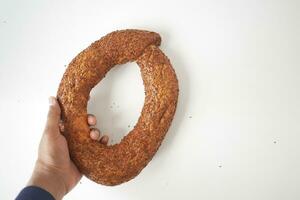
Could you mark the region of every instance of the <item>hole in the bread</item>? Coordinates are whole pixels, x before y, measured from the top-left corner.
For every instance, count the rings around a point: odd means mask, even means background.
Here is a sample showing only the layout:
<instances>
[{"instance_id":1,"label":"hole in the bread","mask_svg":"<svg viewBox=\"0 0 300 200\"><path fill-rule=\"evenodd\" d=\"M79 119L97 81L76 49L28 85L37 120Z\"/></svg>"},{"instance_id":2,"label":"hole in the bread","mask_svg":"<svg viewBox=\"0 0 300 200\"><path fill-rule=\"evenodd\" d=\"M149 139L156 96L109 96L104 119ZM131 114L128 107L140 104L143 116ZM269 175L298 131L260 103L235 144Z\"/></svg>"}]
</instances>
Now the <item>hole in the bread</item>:
<instances>
[{"instance_id":1,"label":"hole in the bread","mask_svg":"<svg viewBox=\"0 0 300 200\"><path fill-rule=\"evenodd\" d=\"M138 65L135 62L113 67L107 74L105 78L97 85L92 90L90 94L90 99L88 103L88 113L93 114L97 117L97 123L96 127L100 129L102 135L105 134L109 136L109 145L118 144L126 134L127 135L129 131L133 129L140 115L144 101L144 88L142 79Z\"/></svg>"}]
</instances>

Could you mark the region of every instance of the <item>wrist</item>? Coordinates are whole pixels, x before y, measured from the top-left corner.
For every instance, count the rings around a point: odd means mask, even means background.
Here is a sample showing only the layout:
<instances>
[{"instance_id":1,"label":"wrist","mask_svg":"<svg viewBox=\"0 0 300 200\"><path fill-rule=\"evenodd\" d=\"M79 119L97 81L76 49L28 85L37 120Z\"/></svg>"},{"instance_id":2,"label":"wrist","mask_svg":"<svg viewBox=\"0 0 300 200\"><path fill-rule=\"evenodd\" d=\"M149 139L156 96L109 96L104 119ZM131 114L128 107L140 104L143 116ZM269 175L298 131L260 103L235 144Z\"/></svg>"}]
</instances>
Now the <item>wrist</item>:
<instances>
[{"instance_id":1,"label":"wrist","mask_svg":"<svg viewBox=\"0 0 300 200\"><path fill-rule=\"evenodd\" d=\"M40 161L38 160L35 165L35 167L32 175L27 185L30 186L37 186L44 189L50 193L56 200L59 200L63 198L63 197L67 192L67 190L62 177L62 173L57 169L48 166L44 164Z\"/></svg>"}]
</instances>

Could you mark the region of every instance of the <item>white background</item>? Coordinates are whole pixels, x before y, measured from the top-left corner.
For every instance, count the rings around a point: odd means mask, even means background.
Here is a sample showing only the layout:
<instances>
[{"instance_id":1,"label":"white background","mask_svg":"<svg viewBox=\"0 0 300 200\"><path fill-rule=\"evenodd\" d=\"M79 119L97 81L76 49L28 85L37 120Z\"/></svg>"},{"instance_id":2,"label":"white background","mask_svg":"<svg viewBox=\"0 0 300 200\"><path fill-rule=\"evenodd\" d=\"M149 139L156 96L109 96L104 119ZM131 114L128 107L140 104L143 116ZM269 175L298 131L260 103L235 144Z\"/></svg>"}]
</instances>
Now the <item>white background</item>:
<instances>
[{"instance_id":1,"label":"white background","mask_svg":"<svg viewBox=\"0 0 300 200\"><path fill-rule=\"evenodd\" d=\"M300 199L300 78L300 55L300 3L296 0L249 0L165 1L152 0L146 1L49 1L38 0L32 1L0 0L0 90L1 94L0 113L1 136L0 141L0 199L13 199L26 183L30 176L36 157L39 140L44 126L48 105L48 96L55 95L66 65L82 50L105 34L118 29L133 28L152 30L162 34L162 43L161 48L171 60L178 75L180 90L178 109L171 128L160 149L151 162L139 176L127 183L114 187L98 185L85 178L64 199L109 199L139 200L166 199L178 200L187 199L220 200L296 200ZM118 142L136 122L143 104L144 95L142 82L137 65L133 63L114 68L108 75L92 92L88 110L97 115L101 131L110 135L114 142Z\"/></svg>"}]
</instances>

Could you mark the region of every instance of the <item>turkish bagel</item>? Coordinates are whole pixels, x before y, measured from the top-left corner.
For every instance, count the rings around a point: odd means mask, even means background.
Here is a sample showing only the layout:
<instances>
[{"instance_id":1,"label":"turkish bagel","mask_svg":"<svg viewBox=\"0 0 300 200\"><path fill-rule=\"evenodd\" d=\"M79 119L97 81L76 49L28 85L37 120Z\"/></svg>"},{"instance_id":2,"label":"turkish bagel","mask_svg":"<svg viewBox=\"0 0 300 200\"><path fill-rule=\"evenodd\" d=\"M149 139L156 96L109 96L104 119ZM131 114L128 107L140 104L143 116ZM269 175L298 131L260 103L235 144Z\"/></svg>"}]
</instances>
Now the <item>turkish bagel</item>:
<instances>
[{"instance_id":1,"label":"turkish bagel","mask_svg":"<svg viewBox=\"0 0 300 200\"><path fill-rule=\"evenodd\" d=\"M71 158L80 171L90 179L98 183L106 185L117 185L127 181L137 176L153 157L165 136L175 113L179 91L177 78L174 70L169 60L158 47L162 41L158 33L141 30L122 30L112 32L91 44L91 45L76 56L70 63L63 76L57 93L57 97L62 110L62 119L65 129L63 133L67 140ZM132 61L136 61L140 69L145 91L145 98L143 108L137 123L131 131L117 144L108 146L92 140L89 135L90 129L87 123L87 105L91 89L104 78L107 72L116 65Z\"/></svg>"}]
</instances>

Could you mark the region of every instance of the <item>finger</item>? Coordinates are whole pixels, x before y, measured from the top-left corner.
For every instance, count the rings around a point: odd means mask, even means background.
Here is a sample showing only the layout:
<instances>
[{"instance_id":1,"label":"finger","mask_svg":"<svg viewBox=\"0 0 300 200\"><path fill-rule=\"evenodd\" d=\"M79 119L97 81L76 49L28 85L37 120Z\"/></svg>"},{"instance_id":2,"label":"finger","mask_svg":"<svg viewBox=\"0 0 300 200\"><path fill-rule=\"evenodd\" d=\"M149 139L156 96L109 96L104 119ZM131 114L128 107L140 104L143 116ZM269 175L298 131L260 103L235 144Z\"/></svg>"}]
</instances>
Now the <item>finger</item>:
<instances>
[{"instance_id":1,"label":"finger","mask_svg":"<svg viewBox=\"0 0 300 200\"><path fill-rule=\"evenodd\" d=\"M105 135L100 139L100 143L107 145L109 140L109 137L106 135Z\"/></svg>"},{"instance_id":2,"label":"finger","mask_svg":"<svg viewBox=\"0 0 300 200\"><path fill-rule=\"evenodd\" d=\"M90 135L91 139L99 141L100 139L100 131L98 129L94 128L93 127L90 131Z\"/></svg>"},{"instance_id":3,"label":"finger","mask_svg":"<svg viewBox=\"0 0 300 200\"><path fill-rule=\"evenodd\" d=\"M88 116L87 120L89 125L91 126L95 126L97 122L96 117L94 115L90 114L88 114Z\"/></svg>"},{"instance_id":4,"label":"finger","mask_svg":"<svg viewBox=\"0 0 300 200\"><path fill-rule=\"evenodd\" d=\"M46 125L45 129L45 133L48 132L46 133L50 132L59 133L59 126L61 110L56 98L54 97L49 97L49 108Z\"/></svg>"}]
</instances>

